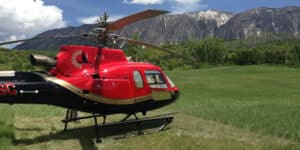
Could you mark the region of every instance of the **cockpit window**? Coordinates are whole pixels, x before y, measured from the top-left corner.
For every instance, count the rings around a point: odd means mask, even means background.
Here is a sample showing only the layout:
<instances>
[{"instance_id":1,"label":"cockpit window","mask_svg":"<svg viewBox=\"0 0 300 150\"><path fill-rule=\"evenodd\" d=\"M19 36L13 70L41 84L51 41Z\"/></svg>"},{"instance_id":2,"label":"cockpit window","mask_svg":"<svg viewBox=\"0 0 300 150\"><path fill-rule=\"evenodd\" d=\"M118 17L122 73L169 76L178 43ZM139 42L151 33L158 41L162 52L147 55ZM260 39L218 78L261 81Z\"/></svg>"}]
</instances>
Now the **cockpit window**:
<instances>
[{"instance_id":1,"label":"cockpit window","mask_svg":"<svg viewBox=\"0 0 300 150\"><path fill-rule=\"evenodd\" d=\"M145 73L147 80L148 83L151 88L167 88L166 82L164 80L160 72L159 71L151 70L147 70L149 71L145 71Z\"/></svg>"},{"instance_id":2,"label":"cockpit window","mask_svg":"<svg viewBox=\"0 0 300 150\"><path fill-rule=\"evenodd\" d=\"M167 76L166 76L169 83L171 87L171 88L175 87L175 85L173 81Z\"/></svg>"}]
</instances>

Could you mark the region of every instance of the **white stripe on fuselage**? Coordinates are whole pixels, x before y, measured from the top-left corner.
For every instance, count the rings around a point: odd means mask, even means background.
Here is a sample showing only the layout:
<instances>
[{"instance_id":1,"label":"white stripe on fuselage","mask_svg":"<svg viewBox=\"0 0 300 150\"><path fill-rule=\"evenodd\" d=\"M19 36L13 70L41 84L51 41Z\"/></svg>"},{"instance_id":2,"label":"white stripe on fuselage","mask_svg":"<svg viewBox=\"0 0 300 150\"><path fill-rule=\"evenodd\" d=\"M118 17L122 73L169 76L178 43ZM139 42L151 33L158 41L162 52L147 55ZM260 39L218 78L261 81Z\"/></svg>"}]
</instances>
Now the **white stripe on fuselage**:
<instances>
[{"instance_id":1,"label":"white stripe on fuselage","mask_svg":"<svg viewBox=\"0 0 300 150\"><path fill-rule=\"evenodd\" d=\"M0 77L15 77L15 71L0 71Z\"/></svg>"}]
</instances>

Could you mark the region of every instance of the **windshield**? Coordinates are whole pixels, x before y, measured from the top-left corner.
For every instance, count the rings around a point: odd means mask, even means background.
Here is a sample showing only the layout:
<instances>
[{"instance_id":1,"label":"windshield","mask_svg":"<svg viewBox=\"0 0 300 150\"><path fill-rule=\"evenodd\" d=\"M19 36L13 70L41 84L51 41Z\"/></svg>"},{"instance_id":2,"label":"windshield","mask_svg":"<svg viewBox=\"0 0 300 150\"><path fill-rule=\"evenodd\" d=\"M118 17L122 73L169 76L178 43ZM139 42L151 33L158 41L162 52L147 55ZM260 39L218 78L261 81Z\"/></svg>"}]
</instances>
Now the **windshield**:
<instances>
[{"instance_id":1,"label":"windshield","mask_svg":"<svg viewBox=\"0 0 300 150\"><path fill-rule=\"evenodd\" d=\"M147 70L149 71L145 71L145 73L147 80L148 83L151 88L167 88L166 82L164 80L160 72L159 71L151 70Z\"/></svg>"}]
</instances>

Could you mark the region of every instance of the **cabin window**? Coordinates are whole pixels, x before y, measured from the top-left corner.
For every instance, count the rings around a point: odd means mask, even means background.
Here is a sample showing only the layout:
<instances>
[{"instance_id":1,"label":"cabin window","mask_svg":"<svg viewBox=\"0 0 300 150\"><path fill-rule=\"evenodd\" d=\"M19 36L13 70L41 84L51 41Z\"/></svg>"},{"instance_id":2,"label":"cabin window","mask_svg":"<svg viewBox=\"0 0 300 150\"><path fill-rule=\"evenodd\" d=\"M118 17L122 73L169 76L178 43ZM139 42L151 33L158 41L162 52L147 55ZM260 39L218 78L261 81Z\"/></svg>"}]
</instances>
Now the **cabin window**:
<instances>
[{"instance_id":1,"label":"cabin window","mask_svg":"<svg viewBox=\"0 0 300 150\"><path fill-rule=\"evenodd\" d=\"M149 71L145 71L145 73L147 80L148 83L151 88L167 88L166 82L165 81L162 75L159 71L151 70L147 70Z\"/></svg>"},{"instance_id":2,"label":"cabin window","mask_svg":"<svg viewBox=\"0 0 300 150\"><path fill-rule=\"evenodd\" d=\"M138 88L143 88L144 87L142 77L139 71L134 71L133 74L134 79L135 83L135 86Z\"/></svg>"}]
</instances>

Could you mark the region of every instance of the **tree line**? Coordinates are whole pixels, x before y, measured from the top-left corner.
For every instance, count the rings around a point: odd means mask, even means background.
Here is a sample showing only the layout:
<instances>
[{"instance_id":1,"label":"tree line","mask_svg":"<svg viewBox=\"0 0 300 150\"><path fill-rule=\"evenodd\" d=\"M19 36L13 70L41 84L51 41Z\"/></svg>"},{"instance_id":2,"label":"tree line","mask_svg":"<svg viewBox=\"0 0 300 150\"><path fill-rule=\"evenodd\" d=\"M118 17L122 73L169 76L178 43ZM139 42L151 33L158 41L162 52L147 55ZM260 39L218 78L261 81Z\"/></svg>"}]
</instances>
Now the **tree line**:
<instances>
[{"instance_id":1,"label":"tree line","mask_svg":"<svg viewBox=\"0 0 300 150\"><path fill-rule=\"evenodd\" d=\"M137 46L129 44L128 46L124 48L127 55L132 56L134 60L150 62L160 66L166 69L170 69L181 68L185 69L198 68L204 65L242 65L265 64L279 64L283 65L296 66L300 66L300 39L295 39L273 40L261 42L255 42L251 39L241 40L226 41L221 39L215 38L205 38L207 39L195 40L191 40L176 44L166 44L161 46L166 49L172 50L185 56L181 57L176 56L166 53L147 48L143 49Z\"/></svg>"},{"instance_id":2,"label":"tree line","mask_svg":"<svg viewBox=\"0 0 300 150\"><path fill-rule=\"evenodd\" d=\"M163 68L168 70L177 69L188 69L199 68L207 65L211 66L224 65L243 65L266 64L284 65L300 67L300 39L271 40L260 42L254 42L250 39L242 40L225 41L217 38L205 38L207 39L190 40L176 44L165 44L161 46L162 48L174 51L177 53L181 54L185 57L181 57L167 53L148 48L143 48L139 46L131 44L127 44L123 49L127 56L131 56L133 61L143 61L152 63L162 67ZM33 70L38 68L31 66L28 58L31 53L35 53L47 55L54 57L57 51L30 51L8 50L0 50L0 64L10 65L13 70ZM139 39L136 35L133 39Z\"/></svg>"}]
</instances>

